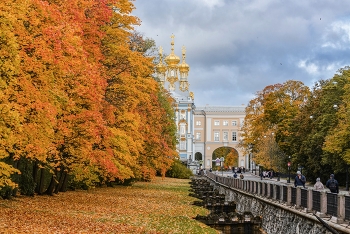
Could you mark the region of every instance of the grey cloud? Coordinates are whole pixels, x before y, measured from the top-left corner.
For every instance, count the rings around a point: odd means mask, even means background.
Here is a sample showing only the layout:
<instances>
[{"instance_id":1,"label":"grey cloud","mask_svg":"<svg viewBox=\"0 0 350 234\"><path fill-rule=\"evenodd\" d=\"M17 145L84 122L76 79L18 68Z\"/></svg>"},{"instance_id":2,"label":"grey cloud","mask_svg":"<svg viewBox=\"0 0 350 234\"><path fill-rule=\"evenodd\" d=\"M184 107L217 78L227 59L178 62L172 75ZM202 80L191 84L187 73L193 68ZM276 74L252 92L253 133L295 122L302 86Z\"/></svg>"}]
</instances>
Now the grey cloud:
<instances>
[{"instance_id":1,"label":"grey cloud","mask_svg":"<svg viewBox=\"0 0 350 234\"><path fill-rule=\"evenodd\" d=\"M186 61L191 67L189 76L190 88L195 94L196 106L202 106L206 104L215 105L236 105L247 104L257 91L261 90L267 85L284 82L288 80L299 80L311 87L316 80L330 78L340 68L348 64L349 45L346 36L347 28L335 27L340 22L350 22L347 18L350 12L350 1L342 0L335 5L333 1L325 0L294 1L290 0L236 0L216 1L214 5L212 1L193 0L136 0L135 5L137 10L133 13L143 21L141 26L137 30L156 40L157 45L163 47L166 53L170 52L170 35L175 33L175 53L181 56L181 46L185 44L187 51Z\"/></svg>"}]
</instances>

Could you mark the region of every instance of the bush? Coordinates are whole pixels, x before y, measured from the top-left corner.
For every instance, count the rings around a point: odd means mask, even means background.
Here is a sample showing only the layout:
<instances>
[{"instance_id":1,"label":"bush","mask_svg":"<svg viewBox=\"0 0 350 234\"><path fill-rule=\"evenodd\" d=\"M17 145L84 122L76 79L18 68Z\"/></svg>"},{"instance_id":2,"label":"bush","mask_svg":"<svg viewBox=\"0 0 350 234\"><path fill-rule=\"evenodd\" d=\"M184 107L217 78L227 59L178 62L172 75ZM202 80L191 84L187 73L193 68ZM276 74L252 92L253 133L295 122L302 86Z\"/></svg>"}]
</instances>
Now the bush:
<instances>
[{"instance_id":1,"label":"bush","mask_svg":"<svg viewBox=\"0 0 350 234\"><path fill-rule=\"evenodd\" d=\"M188 179L193 175L192 171L183 164L178 160L177 159L171 167L171 169L166 172L166 176L168 177L175 178L184 179Z\"/></svg>"},{"instance_id":2,"label":"bush","mask_svg":"<svg viewBox=\"0 0 350 234\"><path fill-rule=\"evenodd\" d=\"M3 186L5 187L0 187L0 197L4 198L5 199L10 199L12 196L13 188L9 186Z\"/></svg>"}]
</instances>

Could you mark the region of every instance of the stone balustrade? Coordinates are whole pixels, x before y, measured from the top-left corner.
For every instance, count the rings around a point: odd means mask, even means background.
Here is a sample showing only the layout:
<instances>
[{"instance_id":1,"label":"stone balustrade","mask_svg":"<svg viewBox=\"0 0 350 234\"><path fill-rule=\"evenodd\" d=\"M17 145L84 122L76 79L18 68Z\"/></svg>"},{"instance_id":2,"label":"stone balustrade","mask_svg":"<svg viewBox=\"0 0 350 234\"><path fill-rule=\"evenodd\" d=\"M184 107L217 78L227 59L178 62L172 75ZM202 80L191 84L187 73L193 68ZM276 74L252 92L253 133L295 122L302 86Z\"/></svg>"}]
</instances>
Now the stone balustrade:
<instances>
[{"instance_id":1,"label":"stone balustrade","mask_svg":"<svg viewBox=\"0 0 350 234\"><path fill-rule=\"evenodd\" d=\"M241 179L230 177L225 177L212 173L207 173L206 176L216 183L228 188L236 190L256 198L277 204L285 206L286 208L294 210L300 213L308 214L313 213L319 217L323 218L327 217L327 222L335 224L340 230L346 233L350 233L350 195L331 193L325 190L317 191L312 188L305 188L299 187L295 188L293 184L287 184L274 181L265 181Z\"/></svg>"}]
</instances>

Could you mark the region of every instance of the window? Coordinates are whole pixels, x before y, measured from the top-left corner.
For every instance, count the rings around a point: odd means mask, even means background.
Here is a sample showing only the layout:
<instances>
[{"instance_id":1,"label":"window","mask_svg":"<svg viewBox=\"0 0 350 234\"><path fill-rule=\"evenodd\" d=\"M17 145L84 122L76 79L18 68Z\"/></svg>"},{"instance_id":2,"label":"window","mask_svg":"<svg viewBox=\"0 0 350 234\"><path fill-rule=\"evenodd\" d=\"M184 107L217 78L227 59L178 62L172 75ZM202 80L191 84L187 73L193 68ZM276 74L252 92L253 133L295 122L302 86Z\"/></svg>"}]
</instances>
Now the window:
<instances>
[{"instance_id":1,"label":"window","mask_svg":"<svg viewBox=\"0 0 350 234\"><path fill-rule=\"evenodd\" d=\"M237 121L232 121L232 126L237 126Z\"/></svg>"},{"instance_id":2,"label":"window","mask_svg":"<svg viewBox=\"0 0 350 234\"><path fill-rule=\"evenodd\" d=\"M219 132L214 132L214 141L218 142L220 140L219 137Z\"/></svg>"},{"instance_id":3,"label":"window","mask_svg":"<svg viewBox=\"0 0 350 234\"><path fill-rule=\"evenodd\" d=\"M185 150L186 148L185 141L180 141L180 150Z\"/></svg>"},{"instance_id":4,"label":"window","mask_svg":"<svg viewBox=\"0 0 350 234\"><path fill-rule=\"evenodd\" d=\"M182 112L180 115L180 119L185 119L186 115L185 117L185 112Z\"/></svg>"},{"instance_id":5,"label":"window","mask_svg":"<svg viewBox=\"0 0 350 234\"><path fill-rule=\"evenodd\" d=\"M201 121L196 121L196 126L201 126Z\"/></svg>"},{"instance_id":6,"label":"window","mask_svg":"<svg viewBox=\"0 0 350 234\"><path fill-rule=\"evenodd\" d=\"M228 126L228 121L226 120L224 121L223 122L223 126Z\"/></svg>"},{"instance_id":7,"label":"window","mask_svg":"<svg viewBox=\"0 0 350 234\"><path fill-rule=\"evenodd\" d=\"M183 135L184 135L186 130L185 129L185 125L180 125L180 134Z\"/></svg>"},{"instance_id":8,"label":"window","mask_svg":"<svg viewBox=\"0 0 350 234\"><path fill-rule=\"evenodd\" d=\"M217 121L214 121L214 126L219 126L220 125L220 121L219 120L215 120Z\"/></svg>"},{"instance_id":9,"label":"window","mask_svg":"<svg viewBox=\"0 0 350 234\"><path fill-rule=\"evenodd\" d=\"M223 141L226 141L227 143L228 139L228 132L223 132Z\"/></svg>"},{"instance_id":10,"label":"window","mask_svg":"<svg viewBox=\"0 0 350 234\"><path fill-rule=\"evenodd\" d=\"M198 132L196 134L196 140L201 140L201 134L202 133Z\"/></svg>"},{"instance_id":11,"label":"window","mask_svg":"<svg viewBox=\"0 0 350 234\"><path fill-rule=\"evenodd\" d=\"M237 141L237 132L232 132L232 141Z\"/></svg>"}]
</instances>

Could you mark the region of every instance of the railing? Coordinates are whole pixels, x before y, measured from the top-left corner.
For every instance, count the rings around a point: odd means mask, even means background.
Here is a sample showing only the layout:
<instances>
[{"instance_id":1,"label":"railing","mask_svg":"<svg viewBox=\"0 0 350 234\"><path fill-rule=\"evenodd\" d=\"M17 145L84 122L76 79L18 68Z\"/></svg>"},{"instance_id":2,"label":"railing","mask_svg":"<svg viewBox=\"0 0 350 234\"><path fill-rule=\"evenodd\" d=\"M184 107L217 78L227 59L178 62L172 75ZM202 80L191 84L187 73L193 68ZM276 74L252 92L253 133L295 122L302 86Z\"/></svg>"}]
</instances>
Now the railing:
<instances>
[{"instance_id":1,"label":"railing","mask_svg":"<svg viewBox=\"0 0 350 234\"><path fill-rule=\"evenodd\" d=\"M319 191L312 191L312 210L314 210L318 212L321 212L321 192Z\"/></svg>"},{"instance_id":2,"label":"railing","mask_svg":"<svg viewBox=\"0 0 350 234\"><path fill-rule=\"evenodd\" d=\"M331 193L327 193L327 214L337 217L337 212L338 202L336 201L338 201L337 197L338 198L337 194Z\"/></svg>"},{"instance_id":3,"label":"railing","mask_svg":"<svg viewBox=\"0 0 350 234\"><path fill-rule=\"evenodd\" d=\"M350 196L345 196L345 218L346 220L350 220Z\"/></svg>"},{"instance_id":4,"label":"railing","mask_svg":"<svg viewBox=\"0 0 350 234\"><path fill-rule=\"evenodd\" d=\"M274 187L276 188L276 200L281 200L281 191L280 193L281 187L279 186Z\"/></svg>"},{"instance_id":5,"label":"railing","mask_svg":"<svg viewBox=\"0 0 350 234\"><path fill-rule=\"evenodd\" d=\"M306 189L301 189L301 207L306 208L307 208L308 196L308 190Z\"/></svg>"},{"instance_id":6,"label":"railing","mask_svg":"<svg viewBox=\"0 0 350 234\"><path fill-rule=\"evenodd\" d=\"M291 187L291 203L292 205L296 205L296 196L297 188Z\"/></svg>"},{"instance_id":7,"label":"railing","mask_svg":"<svg viewBox=\"0 0 350 234\"><path fill-rule=\"evenodd\" d=\"M270 187L269 198L273 198L274 194L274 188L273 190L274 185L272 184L270 184Z\"/></svg>"},{"instance_id":8,"label":"railing","mask_svg":"<svg viewBox=\"0 0 350 234\"><path fill-rule=\"evenodd\" d=\"M350 196L348 195L331 193L324 190L318 191L308 188L305 189L300 187L295 188L292 184L287 185L280 183L273 183L266 181L254 180L250 180L228 177L222 177L216 174L208 172L207 176L213 180L230 188L241 190L247 193L253 194L255 196L268 198L272 200L281 201L289 205L293 205L297 208L304 209L308 212L318 212L320 216L325 215L330 215L336 218L337 222L350 221Z\"/></svg>"},{"instance_id":9,"label":"railing","mask_svg":"<svg viewBox=\"0 0 350 234\"><path fill-rule=\"evenodd\" d=\"M283 201L286 202L288 201L288 187L287 186L283 186L282 188L283 192Z\"/></svg>"}]
</instances>

